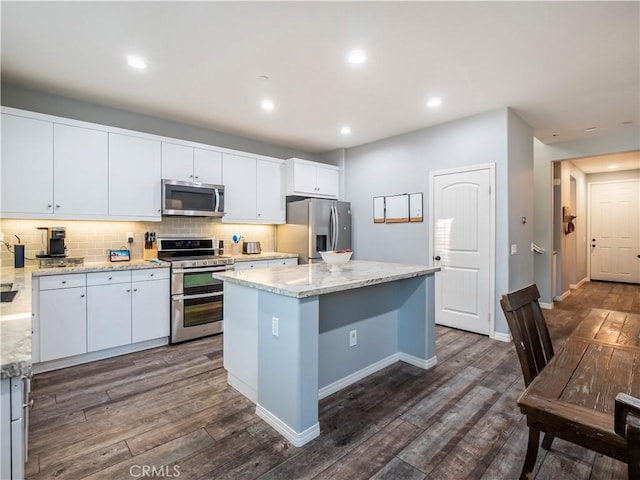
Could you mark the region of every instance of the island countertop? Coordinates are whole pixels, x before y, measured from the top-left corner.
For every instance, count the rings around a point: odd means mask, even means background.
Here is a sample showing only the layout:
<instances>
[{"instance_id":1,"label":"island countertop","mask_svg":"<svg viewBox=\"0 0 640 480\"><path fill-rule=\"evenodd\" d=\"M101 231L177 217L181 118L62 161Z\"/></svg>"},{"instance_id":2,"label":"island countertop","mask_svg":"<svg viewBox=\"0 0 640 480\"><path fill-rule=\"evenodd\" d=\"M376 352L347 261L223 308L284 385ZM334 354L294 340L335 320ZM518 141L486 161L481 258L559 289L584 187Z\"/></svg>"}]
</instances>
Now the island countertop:
<instances>
[{"instance_id":1,"label":"island countertop","mask_svg":"<svg viewBox=\"0 0 640 480\"><path fill-rule=\"evenodd\" d=\"M329 271L330 266L324 263L318 263L276 268L219 272L214 273L213 277L224 281L295 298L302 298L336 292L430 274L440 271L439 267L368 261L353 260L348 263L338 272Z\"/></svg>"}]
</instances>

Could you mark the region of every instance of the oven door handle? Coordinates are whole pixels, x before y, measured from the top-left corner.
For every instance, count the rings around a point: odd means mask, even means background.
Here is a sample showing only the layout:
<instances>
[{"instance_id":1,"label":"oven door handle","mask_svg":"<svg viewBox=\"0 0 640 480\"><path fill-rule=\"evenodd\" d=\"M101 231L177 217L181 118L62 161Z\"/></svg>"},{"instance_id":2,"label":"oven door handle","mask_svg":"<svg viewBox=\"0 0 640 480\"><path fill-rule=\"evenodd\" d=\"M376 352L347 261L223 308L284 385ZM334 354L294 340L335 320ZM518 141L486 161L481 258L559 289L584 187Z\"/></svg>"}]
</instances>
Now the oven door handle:
<instances>
[{"instance_id":1,"label":"oven door handle","mask_svg":"<svg viewBox=\"0 0 640 480\"><path fill-rule=\"evenodd\" d=\"M187 299L194 299L207 298L221 296L223 295L223 292L212 292L214 293L192 294L185 294L175 295L171 298L175 301L179 301Z\"/></svg>"},{"instance_id":2,"label":"oven door handle","mask_svg":"<svg viewBox=\"0 0 640 480\"><path fill-rule=\"evenodd\" d=\"M197 268L177 269L172 270L173 273L179 274L198 273L219 272L223 272L229 270L227 267L201 267Z\"/></svg>"}]
</instances>

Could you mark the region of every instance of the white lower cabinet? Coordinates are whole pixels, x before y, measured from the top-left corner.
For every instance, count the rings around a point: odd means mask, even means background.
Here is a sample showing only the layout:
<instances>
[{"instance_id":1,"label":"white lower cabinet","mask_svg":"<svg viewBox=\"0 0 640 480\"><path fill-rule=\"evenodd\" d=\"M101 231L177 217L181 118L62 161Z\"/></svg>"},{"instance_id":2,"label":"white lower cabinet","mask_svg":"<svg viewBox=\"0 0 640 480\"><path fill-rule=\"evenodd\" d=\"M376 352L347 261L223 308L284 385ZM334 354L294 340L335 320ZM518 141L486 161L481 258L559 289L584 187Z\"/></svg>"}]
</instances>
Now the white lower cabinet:
<instances>
[{"instance_id":1,"label":"white lower cabinet","mask_svg":"<svg viewBox=\"0 0 640 480\"><path fill-rule=\"evenodd\" d=\"M298 259L296 258L285 258L281 259L272 259L268 260L268 267L282 267L286 266L297 265L298 263Z\"/></svg>"},{"instance_id":2,"label":"white lower cabinet","mask_svg":"<svg viewBox=\"0 0 640 480\"><path fill-rule=\"evenodd\" d=\"M131 271L101 273L87 273L87 351L90 352L130 344L132 340L131 321L132 316L131 299Z\"/></svg>"},{"instance_id":3,"label":"white lower cabinet","mask_svg":"<svg viewBox=\"0 0 640 480\"><path fill-rule=\"evenodd\" d=\"M87 353L87 305L85 275L81 274L47 276L41 280L39 293L40 311L39 325L40 331L40 361L46 361Z\"/></svg>"},{"instance_id":4,"label":"white lower cabinet","mask_svg":"<svg viewBox=\"0 0 640 480\"><path fill-rule=\"evenodd\" d=\"M134 344L140 342L168 337L170 333L170 268L152 268L150 269L123 270L74 274L43 276L38 279L37 306L33 310L39 312L33 326L38 331L40 355L39 361L43 362Z\"/></svg>"},{"instance_id":5,"label":"white lower cabinet","mask_svg":"<svg viewBox=\"0 0 640 480\"><path fill-rule=\"evenodd\" d=\"M170 290L169 269L137 270L132 272L132 299L131 306L132 318L131 334L133 343L163 337L168 337L170 333Z\"/></svg>"},{"instance_id":6,"label":"white lower cabinet","mask_svg":"<svg viewBox=\"0 0 640 480\"><path fill-rule=\"evenodd\" d=\"M31 380L18 377L12 377L0 380L0 480L24 480L25 463L27 459L27 434L25 426L27 422L27 400L25 396L25 386Z\"/></svg>"},{"instance_id":7,"label":"white lower cabinet","mask_svg":"<svg viewBox=\"0 0 640 480\"><path fill-rule=\"evenodd\" d=\"M266 260L244 261L237 261L234 265L234 270L240 270L255 269L275 267L280 267L298 264L298 259L294 257L295 258L290 258L270 259Z\"/></svg>"}]
</instances>

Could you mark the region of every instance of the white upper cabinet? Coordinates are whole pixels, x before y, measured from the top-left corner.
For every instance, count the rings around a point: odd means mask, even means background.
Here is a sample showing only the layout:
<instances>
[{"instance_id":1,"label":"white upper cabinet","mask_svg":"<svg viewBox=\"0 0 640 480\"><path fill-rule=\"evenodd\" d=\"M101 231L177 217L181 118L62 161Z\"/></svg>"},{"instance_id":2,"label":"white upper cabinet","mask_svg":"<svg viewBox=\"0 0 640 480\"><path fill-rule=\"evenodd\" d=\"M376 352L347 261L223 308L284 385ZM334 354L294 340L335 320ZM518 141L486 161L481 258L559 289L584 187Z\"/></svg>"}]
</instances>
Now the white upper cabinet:
<instances>
[{"instance_id":1,"label":"white upper cabinet","mask_svg":"<svg viewBox=\"0 0 640 480\"><path fill-rule=\"evenodd\" d=\"M3 215L18 216L22 214L40 214L41 219L53 215L53 124L50 122L6 114L2 114L1 138L2 166L1 185L2 189L1 198Z\"/></svg>"},{"instance_id":2,"label":"white upper cabinet","mask_svg":"<svg viewBox=\"0 0 640 480\"><path fill-rule=\"evenodd\" d=\"M211 150L198 148L166 142L162 142L162 178L164 179L213 184L222 184L222 152Z\"/></svg>"},{"instance_id":3,"label":"white upper cabinet","mask_svg":"<svg viewBox=\"0 0 640 480\"><path fill-rule=\"evenodd\" d=\"M225 188L225 203L224 207L225 215L222 221L239 223L246 222L255 222L257 218L256 202L257 198L256 185L257 174L255 158L223 153L223 181Z\"/></svg>"},{"instance_id":4,"label":"white upper cabinet","mask_svg":"<svg viewBox=\"0 0 640 480\"><path fill-rule=\"evenodd\" d=\"M229 223L265 223L272 224L285 223L286 215L282 173L283 164L281 160L248 157L223 153L223 183L225 187L225 215L222 222Z\"/></svg>"},{"instance_id":5,"label":"white upper cabinet","mask_svg":"<svg viewBox=\"0 0 640 480\"><path fill-rule=\"evenodd\" d=\"M218 151L194 148L193 168L195 181L200 183L204 183L218 185L222 184L222 153Z\"/></svg>"},{"instance_id":6,"label":"white upper cabinet","mask_svg":"<svg viewBox=\"0 0 640 480\"><path fill-rule=\"evenodd\" d=\"M337 199L339 194L339 168L331 165L294 158L286 161L286 194Z\"/></svg>"},{"instance_id":7,"label":"white upper cabinet","mask_svg":"<svg viewBox=\"0 0 640 480\"><path fill-rule=\"evenodd\" d=\"M82 216L89 218L96 216L107 216L108 209L108 133L101 131L54 123L54 215L67 218Z\"/></svg>"},{"instance_id":8,"label":"white upper cabinet","mask_svg":"<svg viewBox=\"0 0 640 480\"><path fill-rule=\"evenodd\" d=\"M286 219L286 209L285 196L283 192L283 161L272 162L272 161L257 159L257 176L256 180L257 200L257 220L264 223L285 223Z\"/></svg>"},{"instance_id":9,"label":"white upper cabinet","mask_svg":"<svg viewBox=\"0 0 640 480\"><path fill-rule=\"evenodd\" d=\"M161 141L113 133L109 133L109 215L114 216L144 218L151 220L159 220L161 216Z\"/></svg>"}]
</instances>

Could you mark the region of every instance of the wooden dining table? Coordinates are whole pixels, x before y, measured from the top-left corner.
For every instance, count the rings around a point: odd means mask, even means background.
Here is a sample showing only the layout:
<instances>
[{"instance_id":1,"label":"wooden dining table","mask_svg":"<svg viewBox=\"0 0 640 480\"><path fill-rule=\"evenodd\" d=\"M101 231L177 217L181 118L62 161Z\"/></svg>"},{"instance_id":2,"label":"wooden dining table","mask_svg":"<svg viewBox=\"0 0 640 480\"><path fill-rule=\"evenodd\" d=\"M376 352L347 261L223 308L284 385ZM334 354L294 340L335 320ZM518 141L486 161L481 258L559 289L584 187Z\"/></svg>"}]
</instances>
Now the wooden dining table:
<instances>
[{"instance_id":1,"label":"wooden dining table","mask_svg":"<svg viewBox=\"0 0 640 480\"><path fill-rule=\"evenodd\" d=\"M547 365L532 382L518 400L521 412L526 415L529 428L535 429L627 463L627 450L626 441L614 432L614 412L616 395L621 392L640 397L640 315L616 311L594 308L577 327Z\"/></svg>"}]
</instances>

